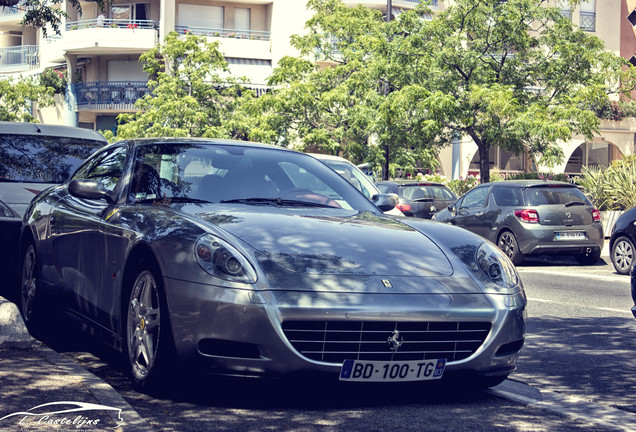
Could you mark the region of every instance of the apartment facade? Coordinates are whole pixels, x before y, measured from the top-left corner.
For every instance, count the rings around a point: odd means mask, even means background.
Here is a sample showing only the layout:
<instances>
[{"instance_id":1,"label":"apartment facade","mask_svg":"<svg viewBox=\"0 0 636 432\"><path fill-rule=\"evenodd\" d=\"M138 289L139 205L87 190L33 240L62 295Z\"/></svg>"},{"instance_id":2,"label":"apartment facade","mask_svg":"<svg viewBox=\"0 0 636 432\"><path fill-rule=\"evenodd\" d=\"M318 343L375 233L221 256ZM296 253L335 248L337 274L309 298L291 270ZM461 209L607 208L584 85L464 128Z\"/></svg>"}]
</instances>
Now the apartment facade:
<instances>
[{"instance_id":1,"label":"apartment facade","mask_svg":"<svg viewBox=\"0 0 636 432\"><path fill-rule=\"evenodd\" d=\"M283 56L297 54L289 43L290 35L303 33L305 24L311 13L306 7L306 0L146 0L134 1L114 0L101 11L94 2L82 2L81 16L69 3L64 3L69 17L63 24L60 35L43 38L40 30L19 26L26 7L21 3L12 8L0 9L0 77L36 74L46 69L65 70L71 84L65 96L59 95L56 106L35 112L37 119L47 123L58 123L100 130L114 129L117 114L134 111L134 101L147 93L147 77L139 60L140 55L156 46L171 31L201 35L218 41L234 75L249 77L251 87L258 92L265 89L266 80ZM573 10L562 5L562 13L583 29L603 39L608 49L636 63L636 37L632 22L636 23L636 0L585 0ZM631 118L620 121L603 120L599 135L590 141L576 136L566 143L561 143L566 157L562 165L552 168L553 172L579 173L583 165L598 165L605 166L622 155L634 153L636 124ZM467 138L463 138L440 152L440 173L451 179L479 173L477 146ZM491 165L506 173L533 170L547 171L548 167L537 167L524 155L518 156L494 147L491 151ZM392 0L390 12L388 0L344 0L345 4L354 5L361 4L396 16L404 10L414 8L420 0ZM435 11L444 9L450 0L433 0L431 8Z\"/></svg>"}]
</instances>

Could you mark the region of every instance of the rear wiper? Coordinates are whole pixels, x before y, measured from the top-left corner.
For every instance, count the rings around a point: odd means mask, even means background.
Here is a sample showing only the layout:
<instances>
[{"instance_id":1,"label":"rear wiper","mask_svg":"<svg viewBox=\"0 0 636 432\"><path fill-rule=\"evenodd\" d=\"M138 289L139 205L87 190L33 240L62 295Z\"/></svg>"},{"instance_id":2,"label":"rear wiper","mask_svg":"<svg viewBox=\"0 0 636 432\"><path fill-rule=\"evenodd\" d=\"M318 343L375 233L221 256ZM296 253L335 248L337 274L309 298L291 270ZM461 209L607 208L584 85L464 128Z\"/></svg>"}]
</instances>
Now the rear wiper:
<instances>
[{"instance_id":1,"label":"rear wiper","mask_svg":"<svg viewBox=\"0 0 636 432\"><path fill-rule=\"evenodd\" d=\"M292 200L280 198L243 198L239 199L220 200L221 203L236 203L256 205L265 205L288 206L298 206L321 207L325 207L332 208L334 207L329 205L315 202L302 201L298 200Z\"/></svg>"},{"instance_id":2,"label":"rear wiper","mask_svg":"<svg viewBox=\"0 0 636 432\"><path fill-rule=\"evenodd\" d=\"M566 202L565 207L576 206L574 205L578 206L580 205L583 206L587 205L586 203L579 201L571 201L567 203Z\"/></svg>"}]
</instances>

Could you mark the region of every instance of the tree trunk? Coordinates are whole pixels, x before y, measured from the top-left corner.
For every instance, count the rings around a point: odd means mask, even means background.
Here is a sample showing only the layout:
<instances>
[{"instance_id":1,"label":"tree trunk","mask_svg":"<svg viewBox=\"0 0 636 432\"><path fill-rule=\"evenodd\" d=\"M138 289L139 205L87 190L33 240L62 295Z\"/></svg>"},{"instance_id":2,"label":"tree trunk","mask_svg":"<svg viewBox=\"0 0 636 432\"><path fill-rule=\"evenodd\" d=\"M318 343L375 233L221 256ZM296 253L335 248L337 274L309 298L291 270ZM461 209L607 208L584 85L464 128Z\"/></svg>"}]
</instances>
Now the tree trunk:
<instances>
[{"instance_id":1,"label":"tree trunk","mask_svg":"<svg viewBox=\"0 0 636 432\"><path fill-rule=\"evenodd\" d=\"M480 163L479 162L480 168L480 183L486 183L490 181L490 170L489 153L490 145L482 141L478 146L479 151Z\"/></svg>"}]
</instances>

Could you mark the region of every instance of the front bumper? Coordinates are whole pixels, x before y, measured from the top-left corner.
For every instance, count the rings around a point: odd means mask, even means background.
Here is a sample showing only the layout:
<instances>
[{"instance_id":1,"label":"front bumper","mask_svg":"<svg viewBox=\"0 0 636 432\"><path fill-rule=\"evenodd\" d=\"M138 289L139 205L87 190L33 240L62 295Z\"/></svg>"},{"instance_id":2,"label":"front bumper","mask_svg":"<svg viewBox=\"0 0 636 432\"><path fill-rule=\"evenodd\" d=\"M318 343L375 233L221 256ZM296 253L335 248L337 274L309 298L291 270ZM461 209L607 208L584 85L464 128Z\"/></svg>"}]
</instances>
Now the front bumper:
<instances>
[{"instance_id":1,"label":"front bumper","mask_svg":"<svg viewBox=\"0 0 636 432\"><path fill-rule=\"evenodd\" d=\"M388 322L415 323L421 322L444 323L459 323L476 322L489 323L490 330L481 344L468 357L447 362L446 372L468 372L486 375L504 375L513 371L525 336L525 296L522 290L512 295L480 294L397 294L243 290L191 283L166 277L165 286L176 350L180 360L195 365L209 373L248 376L278 376L294 373L316 372L339 373L342 361L320 361L301 354L283 330L284 324L290 322L317 322L340 323L363 322L379 323ZM381 344L381 349L389 352L390 344ZM391 332L381 335L385 341Z\"/></svg>"}]
</instances>

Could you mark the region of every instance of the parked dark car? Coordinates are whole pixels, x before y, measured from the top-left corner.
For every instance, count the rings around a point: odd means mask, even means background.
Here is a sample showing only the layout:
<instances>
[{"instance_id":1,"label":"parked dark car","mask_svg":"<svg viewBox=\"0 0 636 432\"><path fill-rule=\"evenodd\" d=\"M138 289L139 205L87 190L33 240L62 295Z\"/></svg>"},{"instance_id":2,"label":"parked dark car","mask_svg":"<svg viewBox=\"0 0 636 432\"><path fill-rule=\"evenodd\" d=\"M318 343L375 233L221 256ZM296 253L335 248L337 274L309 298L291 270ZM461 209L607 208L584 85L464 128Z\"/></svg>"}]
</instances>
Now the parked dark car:
<instances>
[{"instance_id":1,"label":"parked dark car","mask_svg":"<svg viewBox=\"0 0 636 432\"><path fill-rule=\"evenodd\" d=\"M28 328L34 332L52 327L54 313L66 312L82 322L85 328L123 353L133 382L143 391L163 384L165 375L174 375L178 367L202 373L271 377L292 373L328 373L334 380L380 382L439 379L447 373L471 377L480 385L494 386L513 371L524 341L526 297L515 267L497 247L480 237L451 226L413 218L396 218L382 213L395 205L394 196L378 194L370 201L349 182L312 156L279 147L247 142L183 138L134 140L110 144L88 159L68 181L37 196L26 213L22 240L23 274L21 310Z\"/></svg>"},{"instance_id":2,"label":"parked dark car","mask_svg":"<svg viewBox=\"0 0 636 432\"><path fill-rule=\"evenodd\" d=\"M19 272L18 262L19 256L19 237L22 218L29 203L38 193L51 186L64 182L85 159L97 149L107 144L107 140L96 131L64 126L31 123L11 122L0 122L0 273L3 279L0 285L0 294L17 301Z\"/></svg>"},{"instance_id":3,"label":"parked dark car","mask_svg":"<svg viewBox=\"0 0 636 432\"><path fill-rule=\"evenodd\" d=\"M628 275L634 263L634 259L636 240L636 207L626 211L618 217L611 231L609 244L610 252L610 257L616 271L621 274Z\"/></svg>"},{"instance_id":4,"label":"parked dark car","mask_svg":"<svg viewBox=\"0 0 636 432\"><path fill-rule=\"evenodd\" d=\"M454 204L436 214L433 219L440 222L445 222L461 227L478 234L498 245L515 264L520 264L526 255L573 255L581 265L591 265L597 262L600 256L604 240L600 212L576 185L564 182L537 180L522 180L485 183L472 189L465 194Z\"/></svg>"},{"instance_id":5,"label":"parked dark car","mask_svg":"<svg viewBox=\"0 0 636 432\"><path fill-rule=\"evenodd\" d=\"M393 193L398 195L399 200L396 206L406 216L430 219L433 214L455 202L457 198L450 188L440 183L423 181L403 180L396 180L392 181L386 181L376 182L377 188L383 193Z\"/></svg>"}]
</instances>

